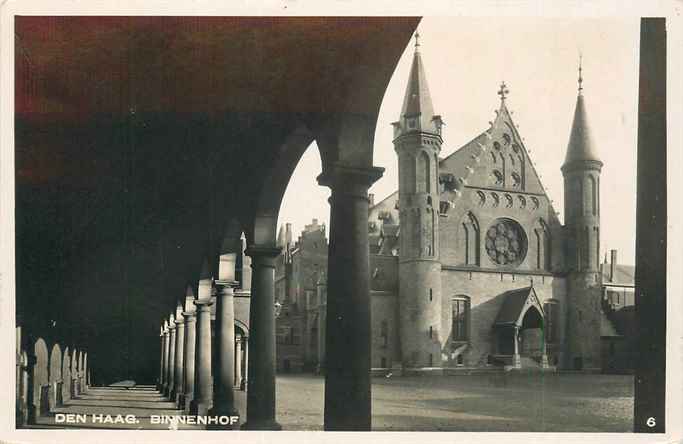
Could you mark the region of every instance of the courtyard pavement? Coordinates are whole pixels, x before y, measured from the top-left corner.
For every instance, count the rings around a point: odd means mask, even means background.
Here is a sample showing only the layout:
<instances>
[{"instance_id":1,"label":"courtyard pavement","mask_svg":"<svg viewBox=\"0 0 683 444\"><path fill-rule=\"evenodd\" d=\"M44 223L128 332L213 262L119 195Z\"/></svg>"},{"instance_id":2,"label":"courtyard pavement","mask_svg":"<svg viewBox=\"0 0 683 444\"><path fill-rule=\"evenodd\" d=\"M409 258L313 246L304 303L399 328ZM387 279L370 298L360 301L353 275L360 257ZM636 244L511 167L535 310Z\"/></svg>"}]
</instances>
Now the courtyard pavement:
<instances>
[{"instance_id":1,"label":"courtyard pavement","mask_svg":"<svg viewBox=\"0 0 683 444\"><path fill-rule=\"evenodd\" d=\"M491 375L431 376L372 378L372 430L397 431L538 432L631 432L633 419L633 376L614 375L558 374L497 374ZM285 430L323 430L324 377L308 375L277 375L277 419Z\"/></svg>"},{"instance_id":2,"label":"courtyard pavement","mask_svg":"<svg viewBox=\"0 0 683 444\"><path fill-rule=\"evenodd\" d=\"M480 432L632 432L633 392L633 376L570 374L497 374L480 375L392 377L377 377L372 379L372 426L375 431L457 431ZM174 428L200 430L205 426L157 424L150 423L151 415L183 415L172 402L168 401L151 386L137 386L129 390L113 388L91 388L77 399L66 401L65 406L57 409L55 413L116 415L136 414L138 422L134 424L92 423L56 424L54 415L39 418L38 424L32 428L53 428L164 429ZM285 430L323 430L324 377L307 374L277 376L277 420ZM246 392L235 390L236 403L243 422L246 418Z\"/></svg>"}]
</instances>

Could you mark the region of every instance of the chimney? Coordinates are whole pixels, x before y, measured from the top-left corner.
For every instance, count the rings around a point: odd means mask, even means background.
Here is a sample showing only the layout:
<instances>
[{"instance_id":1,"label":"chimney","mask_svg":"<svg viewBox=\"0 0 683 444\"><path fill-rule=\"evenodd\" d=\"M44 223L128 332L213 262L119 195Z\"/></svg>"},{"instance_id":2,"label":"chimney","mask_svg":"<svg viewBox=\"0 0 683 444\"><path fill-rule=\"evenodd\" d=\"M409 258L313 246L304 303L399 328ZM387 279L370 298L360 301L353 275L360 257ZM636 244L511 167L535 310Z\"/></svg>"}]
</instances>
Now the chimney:
<instances>
[{"instance_id":1,"label":"chimney","mask_svg":"<svg viewBox=\"0 0 683 444\"><path fill-rule=\"evenodd\" d=\"M617 250L613 249L609 251L611 256L610 261L610 272L609 279L610 277L610 282L614 282L615 278L615 274L617 262Z\"/></svg>"},{"instance_id":2,"label":"chimney","mask_svg":"<svg viewBox=\"0 0 683 444\"><path fill-rule=\"evenodd\" d=\"M368 196L369 201L369 205L370 207L374 206L374 193L369 193Z\"/></svg>"}]
</instances>

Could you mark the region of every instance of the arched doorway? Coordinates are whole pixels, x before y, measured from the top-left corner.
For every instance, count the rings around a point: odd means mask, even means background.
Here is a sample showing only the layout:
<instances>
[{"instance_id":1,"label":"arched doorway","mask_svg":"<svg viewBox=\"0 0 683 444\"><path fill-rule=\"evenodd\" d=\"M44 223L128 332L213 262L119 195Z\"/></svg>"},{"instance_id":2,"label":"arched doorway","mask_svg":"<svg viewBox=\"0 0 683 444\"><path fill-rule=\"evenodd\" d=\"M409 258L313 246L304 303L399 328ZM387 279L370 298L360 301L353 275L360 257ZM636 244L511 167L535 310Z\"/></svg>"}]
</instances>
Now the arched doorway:
<instances>
[{"instance_id":1,"label":"arched doorway","mask_svg":"<svg viewBox=\"0 0 683 444\"><path fill-rule=\"evenodd\" d=\"M244 391L246 388L247 380L248 348L248 330L244 324L238 320L236 320L234 330L235 340L235 344L234 348L235 352L234 357L235 357L234 370L235 379L234 384L234 388Z\"/></svg>"},{"instance_id":2,"label":"arched doorway","mask_svg":"<svg viewBox=\"0 0 683 444\"><path fill-rule=\"evenodd\" d=\"M544 320L543 315L536 306L530 306L524 315L518 336L519 340L519 351L521 356L540 359L543 354L545 348L544 337Z\"/></svg>"},{"instance_id":3,"label":"arched doorway","mask_svg":"<svg viewBox=\"0 0 683 444\"><path fill-rule=\"evenodd\" d=\"M496 334L496 343L492 361L502 364L507 368L537 367L548 368L547 355L544 331L545 327L545 313L533 287L526 287L518 289L511 290L501 295L503 299L500 310L493 326Z\"/></svg>"}]
</instances>

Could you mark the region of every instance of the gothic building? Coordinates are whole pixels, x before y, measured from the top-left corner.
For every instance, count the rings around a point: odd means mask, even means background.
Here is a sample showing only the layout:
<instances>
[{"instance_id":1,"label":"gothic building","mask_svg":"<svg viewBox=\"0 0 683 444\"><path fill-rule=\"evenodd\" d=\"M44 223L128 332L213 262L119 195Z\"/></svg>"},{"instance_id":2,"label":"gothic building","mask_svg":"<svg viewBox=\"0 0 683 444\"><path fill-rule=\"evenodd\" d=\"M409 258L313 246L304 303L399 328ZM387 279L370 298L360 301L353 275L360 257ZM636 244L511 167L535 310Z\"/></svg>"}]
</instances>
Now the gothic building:
<instances>
[{"instance_id":1,"label":"gothic building","mask_svg":"<svg viewBox=\"0 0 683 444\"><path fill-rule=\"evenodd\" d=\"M399 120L394 123L394 148L398 159L399 189L376 204L371 197L369 219L372 325L372 368L379 372L446 372L464 369L505 368L570 369L594 371L626 365L613 355L626 326L615 326L613 297L615 282L607 278L606 265L600 264L600 175L603 164L591 139L580 72L578 94L564 164L557 166L564 176L565 219L562 225L536 171L506 104L508 91L504 82L499 91L500 105L490 126L452 154L441 158L443 121L433 108L420 51L417 43ZM282 288L278 295L282 307L278 320L278 369L290 370L324 367L324 276L326 251L318 258L312 243L325 241L324 232L308 226L294 247L290 239L280 242L284 253L278 271ZM614 256L610 270L621 269ZM621 284L632 287L632 274Z\"/></svg>"}]
</instances>

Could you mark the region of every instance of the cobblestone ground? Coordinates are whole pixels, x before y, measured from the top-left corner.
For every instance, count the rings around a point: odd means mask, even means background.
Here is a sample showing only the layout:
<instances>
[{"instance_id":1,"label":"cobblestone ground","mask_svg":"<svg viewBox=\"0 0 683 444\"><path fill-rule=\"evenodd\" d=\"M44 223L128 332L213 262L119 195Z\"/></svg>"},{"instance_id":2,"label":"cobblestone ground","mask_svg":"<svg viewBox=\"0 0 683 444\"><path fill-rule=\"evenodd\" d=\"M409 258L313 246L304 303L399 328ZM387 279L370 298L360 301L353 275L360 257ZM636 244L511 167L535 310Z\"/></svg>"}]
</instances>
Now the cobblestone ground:
<instances>
[{"instance_id":1,"label":"cobblestone ground","mask_svg":"<svg viewBox=\"0 0 683 444\"><path fill-rule=\"evenodd\" d=\"M517 375L430 376L374 378L372 387L373 409L373 430L400 431L434 431L507 432L632 432L633 410L633 376L616 375L551 374ZM323 377L308 375L279 375L277 381L277 418L285 430L322 430L324 397Z\"/></svg>"}]
</instances>

